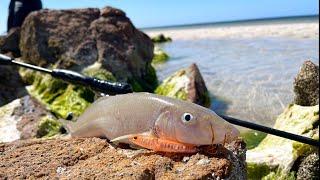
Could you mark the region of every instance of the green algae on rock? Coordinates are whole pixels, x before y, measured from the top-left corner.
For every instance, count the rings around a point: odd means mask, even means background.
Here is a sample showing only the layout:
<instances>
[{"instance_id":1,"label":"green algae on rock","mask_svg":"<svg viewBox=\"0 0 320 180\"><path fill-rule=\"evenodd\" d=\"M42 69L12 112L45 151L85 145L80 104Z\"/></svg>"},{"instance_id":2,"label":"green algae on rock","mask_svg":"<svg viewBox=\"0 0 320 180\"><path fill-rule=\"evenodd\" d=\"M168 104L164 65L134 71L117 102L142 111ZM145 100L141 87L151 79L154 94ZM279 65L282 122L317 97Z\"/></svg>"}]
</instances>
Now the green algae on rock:
<instances>
[{"instance_id":1,"label":"green algae on rock","mask_svg":"<svg viewBox=\"0 0 320 180\"><path fill-rule=\"evenodd\" d=\"M79 116L94 100L95 95L93 91L88 88L79 85L75 85L69 84L61 80L53 78L49 75L45 75L37 72L24 69L19 71L21 75L26 82L32 84L28 89L29 93L41 102L47 106L49 110L57 116L61 118L66 118L71 111L75 116ZM94 77L99 78L104 80L115 81L114 76L109 72L99 67L98 63L83 70L84 74Z\"/></svg>"},{"instance_id":2,"label":"green algae on rock","mask_svg":"<svg viewBox=\"0 0 320 180\"><path fill-rule=\"evenodd\" d=\"M295 161L300 157L314 151L315 147L305 144L271 135L267 135L256 148L247 151L248 179L293 179L293 172L290 171ZM274 128L315 139L319 139L319 129L313 126L319 121L319 105L307 107L291 104L284 111L277 119ZM257 169L265 169L262 171L257 171Z\"/></svg>"},{"instance_id":3,"label":"green algae on rock","mask_svg":"<svg viewBox=\"0 0 320 180\"><path fill-rule=\"evenodd\" d=\"M163 63L167 61L168 61L169 57L170 59L169 55L160 48L156 46L154 50L154 56L152 60L152 64L154 65Z\"/></svg>"},{"instance_id":4,"label":"green algae on rock","mask_svg":"<svg viewBox=\"0 0 320 180\"><path fill-rule=\"evenodd\" d=\"M160 34L158 35L151 38L151 39L153 43L159 43L170 42L173 40L169 37L167 37L162 34Z\"/></svg>"},{"instance_id":5,"label":"green algae on rock","mask_svg":"<svg viewBox=\"0 0 320 180\"><path fill-rule=\"evenodd\" d=\"M56 97L49 105L52 112L58 116L58 117L67 118L68 114L72 111L73 115L77 117L81 115L84 110L94 101L94 96L95 96L94 92L89 89L82 86L68 85L69 86L65 89L64 93L59 96Z\"/></svg>"},{"instance_id":6,"label":"green algae on rock","mask_svg":"<svg viewBox=\"0 0 320 180\"><path fill-rule=\"evenodd\" d=\"M162 95L183 100L192 102L206 107L210 107L210 103L211 105L209 94L204 82L204 81L196 64L192 64L190 67L178 71L171 76L164 80L162 84L158 86L158 87L155 91L156 94Z\"/></svg>"},{"instance_id":7,"label":"green algae on rock","mask_svg":"<svg viewBox=\"0 0 320 180\"><path fill-rule=\"evenodd\" d=\"M45 137L51 137L58 134L62 134L61 133L62 124L58 121L48 116L46 116L42 118L38 125L37 135L35 135L39 138Z\"/></svg>"},{"instance_id":8,"label":"green algae on rock","mask_svg":"<svg viewBox=\"0 0 320 180\"><path fill-rule=\"evenodd\" d=\"M252 149L258 146L261 141L265 138L267 134L265 133L253 130L248 130L250 131L247 131L241 134L241 138L242 136L246 144L247 150Z\"/></svg>"},{"instance_id":9,"label":"green algae on rock","mask_svg":"<svg viewBox=\"0 0 320 180\"><path fill-rule=\"evenodd\" d=\"M83 73L84 74L88 76L103 80L106 80L115 82L116 80L112 73L102 68L102 64L97 62L90 66L89 66L82 71Z\"/></svg>"},{"instance_id":10,"label":"green algae on rock","mask_svg":"<svg viewBox=\"0 0 320 180\"><path fill-rule=\"evenodd\" d=\"M128 81L129 84L131 85L134 92L143 92L147 91L148 92L152 92L157 88L158 84L158 80L155 69L154 68L150 63L147 68L147 70L145 76L144 75L143 79L135 77L130 78ZM144 82L148 82L149 83L144 83Z\"/></svg>"}]
</instances>

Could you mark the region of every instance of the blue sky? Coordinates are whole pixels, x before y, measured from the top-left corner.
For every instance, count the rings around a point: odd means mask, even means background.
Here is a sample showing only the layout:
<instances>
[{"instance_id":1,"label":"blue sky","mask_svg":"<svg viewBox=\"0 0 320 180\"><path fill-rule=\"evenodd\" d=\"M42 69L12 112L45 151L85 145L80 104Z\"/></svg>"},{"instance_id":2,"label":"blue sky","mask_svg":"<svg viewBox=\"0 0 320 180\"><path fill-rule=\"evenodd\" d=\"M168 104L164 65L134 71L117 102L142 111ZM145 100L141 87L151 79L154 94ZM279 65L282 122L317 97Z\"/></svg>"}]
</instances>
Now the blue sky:
<instances>
[{"instance_id":1,"label":"blue sky","mask_svg":"<svg viewBox=\"0 0 320 180\"><path fill-rule=\"evenodd\" d=\"M270 17L289 16L302 15L319 14L319 0L218 0L137 0L42 0L44 8L64 9L73 8L98 7L101 8L107 5L119 8L125 11L128 17L132 20L136 27L149 27L186 24L223 21L247 19L252 19ZM10 0L1 0L0 7L1 16L0 17L0 33L6 32L7 11Z\"/></svg>"}]
</instances>

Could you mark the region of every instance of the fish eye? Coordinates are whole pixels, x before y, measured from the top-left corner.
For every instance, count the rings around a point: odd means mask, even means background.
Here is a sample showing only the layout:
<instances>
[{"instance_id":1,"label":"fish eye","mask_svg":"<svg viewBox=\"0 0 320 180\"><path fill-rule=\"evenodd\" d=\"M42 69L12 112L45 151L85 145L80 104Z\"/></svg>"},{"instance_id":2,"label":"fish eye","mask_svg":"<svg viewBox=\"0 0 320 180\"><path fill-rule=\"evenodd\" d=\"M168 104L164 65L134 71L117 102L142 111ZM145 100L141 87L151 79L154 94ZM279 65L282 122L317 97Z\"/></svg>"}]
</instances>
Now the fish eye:
<instances>
[{"instance_id":1,"label":"fish eye","mask_svg":"<svg viewBox=\"0 0 320 180\"><path fill-rule=\"evenodd\" d=\"M185 122L189 122L193 119L193 115L189 113L184 113L182 116L182 121Z\"/></svg>"}]
</instances>

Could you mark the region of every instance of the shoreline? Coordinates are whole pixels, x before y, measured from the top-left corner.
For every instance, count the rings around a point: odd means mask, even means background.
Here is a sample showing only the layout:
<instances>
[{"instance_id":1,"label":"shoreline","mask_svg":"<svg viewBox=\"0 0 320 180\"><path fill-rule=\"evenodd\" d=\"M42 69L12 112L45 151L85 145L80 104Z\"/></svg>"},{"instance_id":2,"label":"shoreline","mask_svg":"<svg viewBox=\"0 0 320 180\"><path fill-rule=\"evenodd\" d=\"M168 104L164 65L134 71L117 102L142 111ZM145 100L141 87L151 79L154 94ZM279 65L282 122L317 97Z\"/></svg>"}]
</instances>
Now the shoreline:
<instances>
[{"instance_id":1,"label":"shoreline","mask_svg":"<svg viewBox=\"0 0 320 180\"><path fill-rule=\"evenodd\" d=\"M246 38L269 37L284 37L300 39L319 39L319 22L304 22L286 23L276 22L278 23L269 24L271 23L263 24L232 25L226 26L203 26L181 27L166 29L142 29L142 31L151 37L155 36L161 33L173 38L173 40L189 40L204 39L227 38L233 39ZM249 33L242 33L247 32Z\"/></svg>"}]
</instances>

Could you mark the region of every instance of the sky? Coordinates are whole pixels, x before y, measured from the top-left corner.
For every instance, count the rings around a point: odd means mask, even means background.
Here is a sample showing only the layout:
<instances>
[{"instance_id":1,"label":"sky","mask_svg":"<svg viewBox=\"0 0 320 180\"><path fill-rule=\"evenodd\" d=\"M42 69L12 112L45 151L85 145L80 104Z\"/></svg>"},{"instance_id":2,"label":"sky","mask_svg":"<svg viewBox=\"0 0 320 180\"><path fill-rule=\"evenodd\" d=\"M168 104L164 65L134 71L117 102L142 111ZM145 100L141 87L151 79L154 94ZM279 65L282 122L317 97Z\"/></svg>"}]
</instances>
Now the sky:
<instances>
[{"instance_id":1,"label":"sky","mask_svg":"<svg viewBox=\"0 0 320 180\"><path fill-rule=\"evenodd\" d=\"M212 22L217 22L234 20L253 19L272 17L294 16L301 15L310 15L319 14L319 0L42 0L43 8L58 9L83 8L90 7L96 7L101 8L107 6L111 6L119 8L125 11L127 15L138 28L153 27L188 24ZM10 0L1 0L0 7L0 33L6 32L7 14Z\"/></svg>"}]
</instances>

